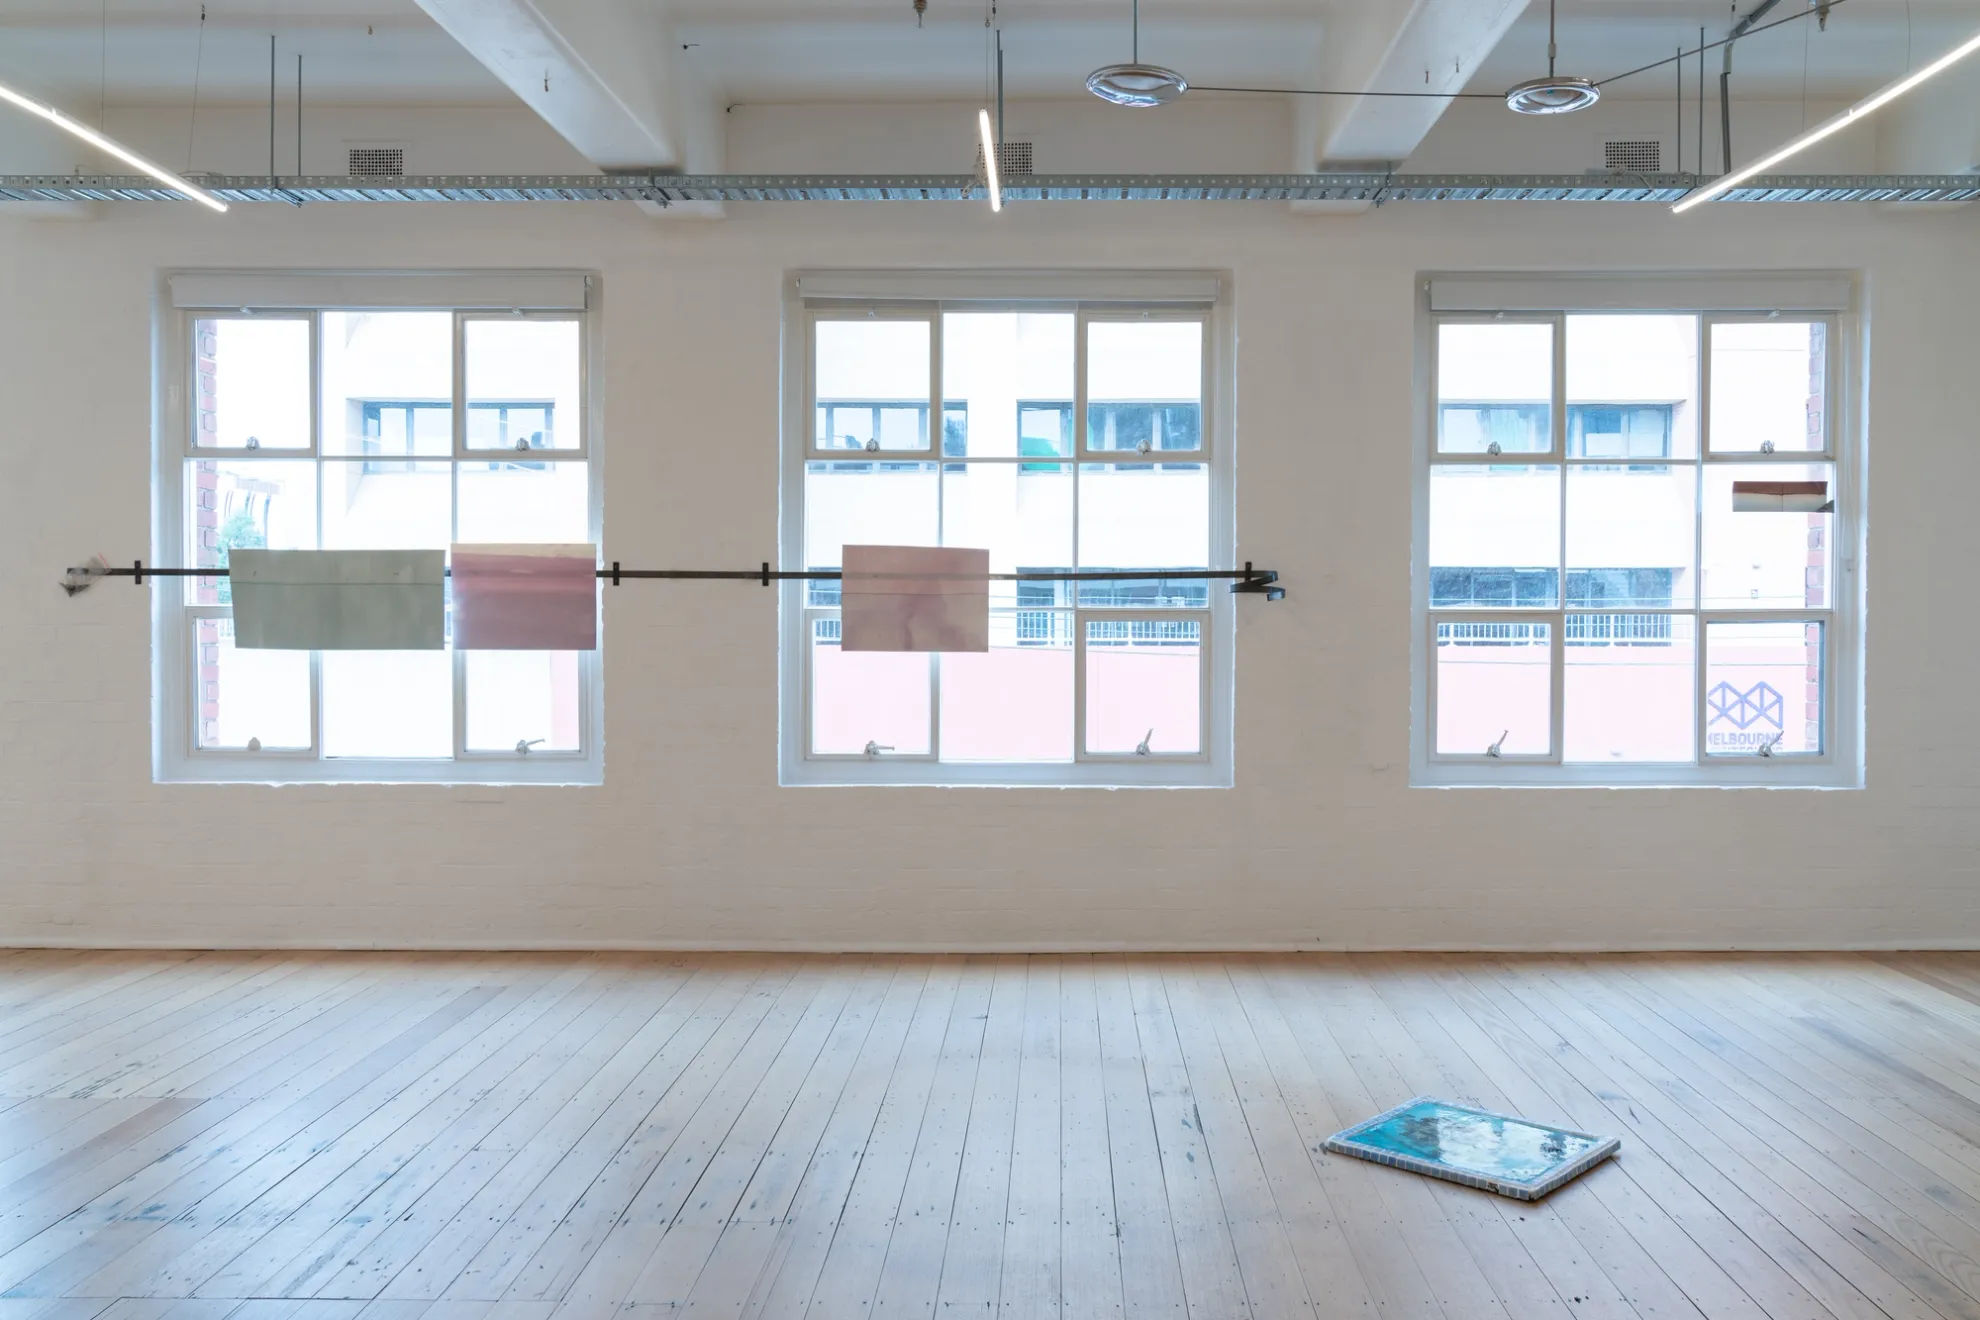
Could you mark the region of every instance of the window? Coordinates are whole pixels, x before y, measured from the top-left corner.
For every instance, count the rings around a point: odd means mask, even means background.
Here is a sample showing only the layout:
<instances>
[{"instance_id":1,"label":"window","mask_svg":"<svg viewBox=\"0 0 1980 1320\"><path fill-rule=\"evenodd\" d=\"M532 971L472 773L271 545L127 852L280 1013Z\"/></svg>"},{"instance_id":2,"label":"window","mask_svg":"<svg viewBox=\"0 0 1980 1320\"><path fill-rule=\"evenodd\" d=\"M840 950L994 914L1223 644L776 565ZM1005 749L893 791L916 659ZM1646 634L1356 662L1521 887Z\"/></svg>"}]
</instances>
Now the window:
<instances>
[{"instance_id":1,"label":"window","mask_svg":"<svg viewBox=\"0 0 1980 1320\"><path fill-rule=\"evenodd\" d=\"M783 629L784 783L1227 785L1231 599L1226 584L1172 574L1227 565L1231 557L1228 474L1217 419L1223 322L1213 302L1092 303L1001 296L949 298L792 300L791 415L811 421L786 441L784 562L815 570L837 569L846 543L987 547L993 573L1128 571L1138 576L1113 581L992 581L988 653L888 654L842 652L837 581L787 583ZM938 449L926 419L944 419Z\"/></svg>"},{"instance_id":2,"label":"window","mask_svg":"<svg viewBox=\"0 0 1980 1320\"><path fill-rule=\"evenodd\" d=\"M590 349L583 276L566 282L577 293L541 309L441 306L417 277L246 277L248 290L224 305L198 295L212 277L175 277L161 340L166 346L159 449L159 563L225 568L233 548L444 549L452 542L596 542L600 524L586 367ZM229 579L190 577L157 587L156 773L162 781L598 783L600 776L597 652L291 652L236 649ZM358 290L364 306L341 306L328 299ZM256 305L262 288L276 305Z\"/></svg>"},{"instance_id":3,"label":"window","mask_svg":"<svg viewBox=\"0 0 1980 1320\"><path fill-rule=\"evenodd\" d=\"M1853 458L1843 399L1852 385L1840 347L1850 324L1843 311L1755 311L1679 307L1652 297L1640 312L1611 297L1594 300L1604 310L1547 309L1529 281L1493 311L1487 281L1463 282L1464 306L1441 306L1434 280L1423 340L1432 382L1416 530L1418 650L1413 781L1425 784L1739 784L1856 786L1860 777Z\"/></svg>"}]
</instances>

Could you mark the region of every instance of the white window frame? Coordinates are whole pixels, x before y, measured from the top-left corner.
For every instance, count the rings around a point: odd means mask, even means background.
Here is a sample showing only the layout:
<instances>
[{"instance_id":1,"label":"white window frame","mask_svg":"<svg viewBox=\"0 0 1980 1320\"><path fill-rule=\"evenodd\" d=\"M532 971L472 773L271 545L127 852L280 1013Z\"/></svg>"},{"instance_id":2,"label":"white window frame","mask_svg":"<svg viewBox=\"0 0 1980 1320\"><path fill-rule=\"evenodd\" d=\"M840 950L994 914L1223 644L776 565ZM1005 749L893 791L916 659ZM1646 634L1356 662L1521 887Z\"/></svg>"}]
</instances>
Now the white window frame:
<instances>
[{"instance_id":1,"label":"white window frame","mask_svg":"<svg viewBox=\"0 0 1980 1320\"><path fill-rule=\"evenodd\" d=\"M570 427L576 447L530 450L530 462L586 462L590 541L602 545L602 415L599 379L600 281L584 272L333 272L176 272L161 276L153 327L155 371L152 563L185 566L188 460L304 460L316 466L320 529L324 461L364 462L362 455L327 455L322 448L321 316L328 311L447 311L453 316L452 452L408 461L459 463L498 461L506 451L467 447L465 328L468 321L537 318L580 322L580 416ZM466 652L452 651L453 751L448 759L328 757L321 750L321 652L310 652L310 748L292 750L199 748L193 619L230 616L229 606L188 605L182 577L151 582L153 778L160 783L592 785L603 783L602 618L600 648L579 653L579 748L574 751L469 751L466 745ZM309 447L258 451L196 446L193 329L196 321L245 318L304 319L310 323L311 389ZM458 518L459 482L453 481L454 518Z\"/></svg>"},{"instance_id":2,"label":"white window frame","mask_svg":"<svg viewBox=\"0 0 1980 1320\"><path fill-rule=\"evenodd\" d=\"M1071 620L1074 663L1074 759L1045 763L972 763L940 761L939 666L932 679L930 749L925 755L811 755L811 621L836 610L806 607L805 581L784 581L780 595L780 783L785 786L1230 787L1233 781L1234 636L1237 599L1226 581L1212 579L1206 608L1091 607L1072 605L1044 607ZM1232 302L1229 276L1191 272L889 272L799 273L786 281L780 554L784 566L803 569L806 462L858 460L854 452L814 448L812 324L856 311L931 321L930 441L928 450L880 450L868 456L875 461L922 461L942 465L941 333L943 312L1015 310L1076 313L1072 451L1057 461L1031 456L969 461L1113 464L1140 459L1133 451L1089 450L1086 435L1086 325L1093 320L1191 319L1204 323L1202 434L1198 450L1167 451L1176 461L1204 464L1209 476L1209 567L1235 565ZM1187 755L1089 753L1085 746L1086 623L1152 618L1198 622L1202 643L1199 752Z\"/></svg>"},{"instance_id":3,"label":"white window frame","mask_svg":"<svg viewBox=\"0 0 1980 1320\"><path fill-rule=\"evenodd\" d=\"M1863 782L1863 674L1865 431L1860 296L1853 276L1830 274L1421 275L1417 281L1415 414L1412 488L1411 785L1422 787L1689 787L1862 788ZM1564 490L1571 467L1634 461L1566 458L1566 317L1577 313L1695 313L1699 318L1697 459L1664 461L1696 467L1700 481L1713 464L1834 463L1830 601L1828 609L1733 610L1702 607L1572 609L1563 594L1554 608L1430 608L1429 489L1434 467L1499 463L1555 467ZM1694 758L1692 762L1624 764L1563 762L1566 620L1574 614L1666 614L1696 618L1694 678ZM1717 622L1823 623L1822 751L1765 757L1708 755L1703 730L1709 627ZM1551 736L1545 755L1448 754L1436 752L1436 628L1441 622L1547 622L1551 627ZM1775 318L1824 321L1828 327L1825 450L1771 453L1711 450L1710 434L1711 326ZM1441 323L1545 322L1554 325L1551 449L1498 455L1438 453L1437 328ZM1695 545L1696 589L1702 594L1702 545ZM1695 537L1702 538L1703 505L1694 509Z\"/></svg>"}]
</instances>

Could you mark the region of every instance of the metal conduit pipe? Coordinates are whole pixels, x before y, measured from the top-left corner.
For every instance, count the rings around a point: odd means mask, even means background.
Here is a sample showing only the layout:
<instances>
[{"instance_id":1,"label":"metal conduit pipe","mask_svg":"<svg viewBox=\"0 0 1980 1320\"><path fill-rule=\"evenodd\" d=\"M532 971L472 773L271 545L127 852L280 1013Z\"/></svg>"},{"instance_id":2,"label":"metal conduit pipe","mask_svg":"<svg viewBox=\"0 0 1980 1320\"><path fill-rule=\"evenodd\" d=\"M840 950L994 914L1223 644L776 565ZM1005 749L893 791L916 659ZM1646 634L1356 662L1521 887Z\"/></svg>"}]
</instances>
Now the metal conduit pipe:
<instances>
[{"instance_id":1,"label":"metal conduit pipe","mask_svg":"<svg viewBox=\"0 0 1980 1320\"><path fill-rule=\"evenodd\" d=\"M1735 23L1723 47L1723 65L1720 83L1720 98L1722 141L1722 174L1733 170L1732 155L1729 87L1735 43L1760 21L1778 4L1780 0L1762 0L1755 8Z\"/></svg>"}]
</instances>

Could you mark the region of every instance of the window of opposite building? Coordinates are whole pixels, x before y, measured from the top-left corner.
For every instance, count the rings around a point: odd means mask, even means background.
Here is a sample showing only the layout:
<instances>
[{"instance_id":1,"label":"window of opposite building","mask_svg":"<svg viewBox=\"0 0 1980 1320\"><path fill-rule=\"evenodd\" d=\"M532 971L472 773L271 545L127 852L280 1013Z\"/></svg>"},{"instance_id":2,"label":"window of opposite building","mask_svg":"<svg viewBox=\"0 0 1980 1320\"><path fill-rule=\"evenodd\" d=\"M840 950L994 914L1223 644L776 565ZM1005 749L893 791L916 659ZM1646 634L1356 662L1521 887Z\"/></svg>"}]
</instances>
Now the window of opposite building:
<instances>
[{"instance_id":1,"label":"window of opposite building","mask_svg":"<svg viewBox=\"0 0 1980 1320\"><path fill-rule=\"evenodd\" d=\"M1124 579L991 582L988 653L866 653L841 650L839 583L827 580L790 584L784 596L782 773L786 784L1228 784L1231 599L1227 584L1171 574L1229 565L1231 549L1226 321L1212 281L1190 280L1136 299L1083 298L1081 280L1068 276L1056 295L983 283L962 293L929 276L925 296L839 294L808 298L801 279L791 301L790 415L806 421L786 434L784 562L812 570L837 569L847 543L987 548L993 573L1125 571Z\"/></svg>"},{"instance_id":2,"label":"window of opposite building","mask_svg":"<svg viewBox=\"0 0 1980 1320\"><path fill-rule=\"evenodd\" d=\"M497 277L195 275L173 277L161 328L157 560L192 567L227 567L232 549L446 549L450 543L595 543L600 525L590 384L592 290L586 277ZM160 779L279 782L597 782L601 772L597 652L455 651L433 651L285 651L236 647L229 579L190 576L154 588L157 658L155 756Z\"/></svg>"},{"instance_id":3,"label":"window of opposite building","mask_svg":"<svg viewBox=\"0 0 1980 1320\"><path fill-rule=\"evenodd\" d=\"M1853 786L1861 782L1859 438L1853 420L1855 330L1848 281L1803 278L1735 282L1734 304L1718 305L1699 281L1471 280L1429 281L1421 338L1428 388L1417 467L1413 781L1423 784L1684 784ZM1755 305L1755 287L1786 305Z\"/></svg>"}]
</instances>

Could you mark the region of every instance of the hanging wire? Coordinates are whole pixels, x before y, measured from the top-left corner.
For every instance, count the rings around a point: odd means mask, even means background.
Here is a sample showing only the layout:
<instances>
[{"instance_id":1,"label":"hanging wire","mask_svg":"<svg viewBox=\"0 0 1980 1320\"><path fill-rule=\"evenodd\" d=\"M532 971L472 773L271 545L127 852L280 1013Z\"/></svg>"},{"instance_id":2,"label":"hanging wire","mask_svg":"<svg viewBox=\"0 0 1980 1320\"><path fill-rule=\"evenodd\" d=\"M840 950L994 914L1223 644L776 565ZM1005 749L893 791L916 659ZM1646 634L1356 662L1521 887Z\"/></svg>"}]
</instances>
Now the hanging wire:
<instances>
[{"instance_id":1,"label":"hanging wire","mask_svg":"<svg viewBox=\"0 0 1980 1320\"><path fill-rule=\"evenodd\" d=\"M1680 60L1728 45L1729 39L1705 43L1694 49L1680 51L1677 55L1646 64L1596 81L1598 87L1666 66L1676 60ZM1763 24L1757 25L1742 35L1742 39L1784 24L1799 21L1820 12L1817 8L1811 7ZM1851 0L1831 0L1830 9L1842 6Z\"/></svg>"}]
</instances>

